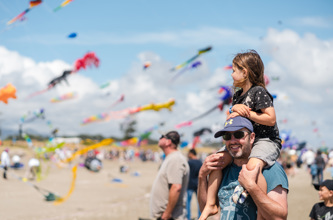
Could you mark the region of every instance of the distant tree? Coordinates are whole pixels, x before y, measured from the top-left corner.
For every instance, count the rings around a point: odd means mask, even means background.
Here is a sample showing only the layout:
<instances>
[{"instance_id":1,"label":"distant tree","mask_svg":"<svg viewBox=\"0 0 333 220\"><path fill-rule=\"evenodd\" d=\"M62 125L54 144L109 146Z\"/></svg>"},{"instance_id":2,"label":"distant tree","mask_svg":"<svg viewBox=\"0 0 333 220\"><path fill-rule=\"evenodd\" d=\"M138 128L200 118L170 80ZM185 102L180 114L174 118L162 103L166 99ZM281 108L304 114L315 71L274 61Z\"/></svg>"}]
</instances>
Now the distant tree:
<instances>
[{"instance_id":1,"label":"distant tree","mask_svg":"<svg viewBox=\"0 0 333 220\"><path fill-rule=\"evenodd\" d=\"M123 136L124 140L134 137L134 133L136 132L136 124L137 124L136 120L134 120L130 121L131 122L125 124L121 124L120 129L124 134Z\"/></svg>"}]
</instances>

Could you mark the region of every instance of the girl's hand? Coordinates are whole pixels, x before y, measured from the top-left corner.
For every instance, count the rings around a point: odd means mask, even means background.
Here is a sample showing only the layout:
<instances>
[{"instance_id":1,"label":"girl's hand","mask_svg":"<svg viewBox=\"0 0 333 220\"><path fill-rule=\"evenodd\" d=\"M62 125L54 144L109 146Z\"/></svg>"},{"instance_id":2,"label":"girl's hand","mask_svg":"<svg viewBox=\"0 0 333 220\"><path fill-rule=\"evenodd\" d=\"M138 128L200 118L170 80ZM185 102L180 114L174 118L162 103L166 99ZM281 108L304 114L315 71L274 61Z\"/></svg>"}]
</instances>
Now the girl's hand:
<instances>
[{"instance_id":1,"label":"girl's hand","mask_svg":"<svg viewBox=\"0 0 333 220\"><path fill-rule=\"evenodd\" d=\"M226 120L230 120L228 119L233 118L240 115L236 112L234 112L228 115Z\"/></svg>"},{"instance_id":2,"label":"girl's hand","mask_svg":"<svg viewBox=\"0 0 333 220\"><path fill-rule=\"evenodd\" d=\"M232 109L233 112L237 112L240 116L247 117L247 119L250 115L251 108L250 108L247 106L243 104L237 104L233 106Z\"/></svg>"}]
</instances>

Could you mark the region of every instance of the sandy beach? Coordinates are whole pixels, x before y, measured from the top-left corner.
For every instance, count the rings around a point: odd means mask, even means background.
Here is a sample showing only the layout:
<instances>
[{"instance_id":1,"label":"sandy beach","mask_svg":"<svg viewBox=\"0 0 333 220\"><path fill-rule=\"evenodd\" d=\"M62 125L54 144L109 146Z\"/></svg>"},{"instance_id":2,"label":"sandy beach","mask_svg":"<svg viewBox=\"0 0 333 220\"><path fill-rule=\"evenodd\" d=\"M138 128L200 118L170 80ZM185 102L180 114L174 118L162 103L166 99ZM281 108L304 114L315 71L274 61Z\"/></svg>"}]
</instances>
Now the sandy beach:
<instances>
[{"instance_id":1,"label":"sandy beach","mask_svg":"<svg viewBox=\"0 0 333 220\"><path fill-rule=\"evenodd\" d=\"M112 219L123 220L143 218L149 219L149 195L153 181L157 173L159 163L149 161L143 162L137 158L132 161L125 162L129 167L128 173L120 173L120 166L123 164L117 160L103 160L103 169L97 173L92 172L83 167L78 167L75 188L68 200L58 205L54 205L54 203L45 201L44 196L38 192L35 188L28 184L17 179L16 176L23 176L26 172L25 168L18 170L10 169L8 173L8 179L4 180L1 176L0 182L1 186L0 195L0 220L15 220L19 219L32 220L101 220ZM308 215L314 203L319 201L317 192L310 183L310 177L304 167L296 170L296 175L288 177L290 190L288 197L289 213L287 218L293 220L302 219L309 219ZM39 187L44 188L60 196L65 196L70 189L72 178L71 166L61 168L56 166L50 162L42 162L43 170L41 181L32 181L31 183ZM197 210L195 196L192 202L192 216L196 216ZM325 177L330 179L330 174L325 169ZM26 164L28 157L22 157L22 162ZM112 182L116 179L123 182ZM45 172L46 168L50 169L48 173ZM11 154L16 150L10 150Z\"/></svg>"}]
</instances>

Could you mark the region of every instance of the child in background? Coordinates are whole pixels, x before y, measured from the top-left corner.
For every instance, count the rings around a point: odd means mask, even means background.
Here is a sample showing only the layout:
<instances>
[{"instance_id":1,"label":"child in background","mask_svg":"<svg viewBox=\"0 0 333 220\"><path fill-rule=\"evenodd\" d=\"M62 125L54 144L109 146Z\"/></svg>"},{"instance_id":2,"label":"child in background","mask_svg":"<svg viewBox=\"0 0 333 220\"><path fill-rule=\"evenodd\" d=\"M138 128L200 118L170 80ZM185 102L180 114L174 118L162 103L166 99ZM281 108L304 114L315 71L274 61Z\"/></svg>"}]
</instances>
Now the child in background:
<instances>
[{"instance_id":1,"label":"child in background","mask_svg":"<svg viewBox=\"0 0 333 220\"><path fill-rule=\"evenodd\" d=\"M309 216L312 220L328 220L333 219L333 180L326 180L321 183L322 184L315 185L316 190L319 190L318 195L319 193L319 199L323 201L323 202L316 203L312 208L312 209Z\"/></svg>"},{"instance_id":2,"label":"child in background","mask_svg":"<svg viewBox=\"0 0 333 220\"><path fill-rule=\"evenodd\" d=\"M232 105L229 110L229 114L227 119L238 116L247 117L253 124L255 135L255 140L248 164L246 169L253 170L259 162L261 172L264 167L269 167L273 165L279 156L281 147L281 140L279 137L279 131L276 122L275 110L273 106L273 98L270 93L266 90L264 78L264 65L258 53L253 50L243 53L238 53L233 60L233 71L232 75L234 82L234 88L241 88L236 91L233 97ZM213 171L210 175L209 179L206 205L201 215L200 220L206 219L209 216L217 213L218 209L216 205L216 195L222 179L223 171ZM240 185L235 188L233 199L234 203L243 203L247 196L247 192ZM267 189L266 180L260 171L257 182L264 193ZM232 159L230 155L226 150L222 150L223 158L225 166L229 165ZM258 211L258 220L261 217L259 209Z\"/></svg>"}]
</instances>

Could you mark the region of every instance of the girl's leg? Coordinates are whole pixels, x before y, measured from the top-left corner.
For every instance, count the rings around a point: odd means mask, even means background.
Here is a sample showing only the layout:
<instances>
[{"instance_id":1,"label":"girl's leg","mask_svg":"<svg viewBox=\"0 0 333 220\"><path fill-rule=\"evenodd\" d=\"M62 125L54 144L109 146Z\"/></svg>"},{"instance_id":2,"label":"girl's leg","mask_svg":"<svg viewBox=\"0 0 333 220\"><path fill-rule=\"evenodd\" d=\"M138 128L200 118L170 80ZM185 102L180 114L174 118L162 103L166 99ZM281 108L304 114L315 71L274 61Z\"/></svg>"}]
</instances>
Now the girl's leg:
<instances>
[{"instance_id":1,"label":"girl's leg","mask_svg":"<svg viewBox=\"0 0 333 220\"><path fill-rule=\"evenodd\" d=\"M200 216L199 220L206 220L209 216L214 215L218 212L217 199L217 194L222 178L222 171L220 170L215 170L210 173L208 183L207 195L207 199L205 207ZM224 163L223 168L227 166L227 165L231 163L232 159L231 155L227 152L220 152L220 154L223 154L223 161Z\"/></svg>"},{"instance_id":2,"label":"girl's leg","mask_svg":"<svg viewBox=\"0 0 333 220\"><path fill-rule=\"evenodd\" d=\"M266 166L266 163L263 161L257 158L250 158L249 162L247 164L247 169L249 170L253 170L256 166L256 164L260 163L260 171L258 176L257 183L261 190L266 194L267 194L267 183L262 173L262 168ZM263 219L260 209L258 209L257 216L257 220L259 220Z\"/></svg>"},{"instance_id":3,"label":"girl's leg","mask_svg":"<svg viewBox=\"0 0 333 220\"><path fill-rule=\"evenodd\" d=\"M217 199L217 195L218 189L221 183L222 177L222 171L220 170L214 170L209 176L208 186L207 193L207 201L204 210L203 210L199 219L200 220L205 220L210 216L215 214L218 212L218 208L216 204Z\"/></svg>"}]
</instances>

